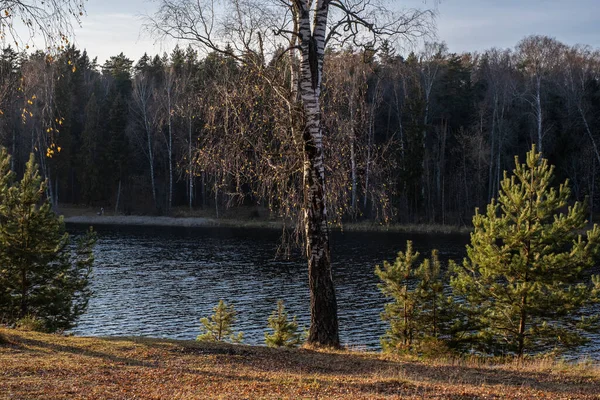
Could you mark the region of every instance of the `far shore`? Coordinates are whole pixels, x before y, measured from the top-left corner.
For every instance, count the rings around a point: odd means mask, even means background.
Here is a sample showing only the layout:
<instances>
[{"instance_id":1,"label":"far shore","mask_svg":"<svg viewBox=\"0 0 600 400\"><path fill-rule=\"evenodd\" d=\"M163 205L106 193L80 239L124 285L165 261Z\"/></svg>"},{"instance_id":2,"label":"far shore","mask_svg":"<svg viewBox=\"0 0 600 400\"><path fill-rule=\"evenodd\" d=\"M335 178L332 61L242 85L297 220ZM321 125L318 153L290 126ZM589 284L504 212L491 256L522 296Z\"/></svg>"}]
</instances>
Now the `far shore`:
<instances>
[{"instance_id":1,"label":"far shore","mask_svg":"<svg viewBox=\"0 0 600 400\"><path fill-rule=\"evenodd\" d=\"M175 216L129 215L114 214L107 212L101 215L95 209L83 208L61 208L57 211L64 216L65 223L94 226L103 225L138 226L171 227L183 227L187 228L206 227L258 228L282 229L284 223L281 219L277 220L273 219L249 217L247 213L239 212L219 218L212 216L201 216L197 215L189 216L175 213ZM341 225L332 224L330 229L341 231L374 232L437 233L446 234L469 233L471 229L463 226L428 224L402 224L398 223L386 224L373 221L345 222Z\"/></svg>"}]
</instances>

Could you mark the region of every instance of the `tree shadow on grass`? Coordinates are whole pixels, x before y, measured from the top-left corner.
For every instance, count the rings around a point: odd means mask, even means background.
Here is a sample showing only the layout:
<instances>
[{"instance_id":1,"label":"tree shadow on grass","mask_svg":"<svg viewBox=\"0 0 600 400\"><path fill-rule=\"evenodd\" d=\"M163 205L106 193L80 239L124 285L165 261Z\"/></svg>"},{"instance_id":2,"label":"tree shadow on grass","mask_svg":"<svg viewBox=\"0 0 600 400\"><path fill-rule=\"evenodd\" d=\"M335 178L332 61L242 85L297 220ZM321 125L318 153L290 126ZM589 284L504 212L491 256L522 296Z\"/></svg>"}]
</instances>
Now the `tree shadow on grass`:
<instances>
[{"instance_id":1,"label":"tree shadow on grass","mask_svg":"<svg viewBox=\"0 0 600 400\"><path fill-rule=\"evenodd\" d=\"M58 355L66 353L79 356L96 358L123 366L139 367L154 370L158 373L165 367L163 360L159 355L147 356L142 355L130 357L118 356L109 352L104 352L86 348L82 345L78 346L72 346L15 335L9 339L9 346L20 351L33 353L52 352ZM176 367L177 374L201 375L209 379L232 380L254 382L260 381L267 382L270 380L238 374L217 373L209 371L195 369L193 365L184 365ZM147 345L149 349L173 348L173 342L153 339L146 340L138 338L106 338L97 338L107 342L120 342L133 341L129 346L122 347L117 351L132 350L140 350L143 345ZM225 355L250 354L242 349L246 346L234 346L240 349L235 349L217 344L203 348L202 355Z\"/></svg>"},{"instance_id":2,"label":"tree shadow on grass","mask_svg":"<svg viewBox=\"0 0 600 400\"><path fill-rule=\"evenodd\" d=\"M494 392L514 394L542 391L552 398L564 397L569 395L597 398L600 378L595 372L567 373L499 367L470 365L466 363L451 364L401 361L379 358L376 354L344 352L324 352L307 349L276 349L214 343L186 342L158 339L132 338L101 338L107 344L107 352L97 348L88 348L84 340L72 345L41 340L23 335L9 335L4 336L11 343L7 347L13 347L25 352L44 352L67 353L79 356L96 358L124 366L142 367L150 374L162 374L165 368L178 375L185 374L226 381L261 382L270 385L276 384L279 380L296 382L305 378L318 379L326 386L333 387L347 386L352 392L376 396L394 394L414 394L421 391L432 396L437 388L444 387L453 392L458 387L466 387L471 399L480 397L478 388L486 386ZM217 372L203 368L208 362L218 364L223 367ZM446 393L449 397L461 398L461 394Z\"/></svg>"},{"instance_id":3,"label":"tree shadow on grass","mask_svg":"<svg viewBox=\"0 0 600 400\"><path fill-rule=\"evenodd\" d=\"M600 377L579 376L572 374L562 374L551 372L505 369L501 367L482 367L463 365L435 365L418 362L408 362L377 359L373 356L348 353L324 353L305 349L288 351L274 350L278 353L269 354L271 349L262 349L246 360L255 368L265 371L284 371L295 374L316 374L338 376L370 375L379 381L372 384L362 385L364 390L376 392L382 390L387 391L386 386L406 388L406 383L428 382L435 385L504 386L511 392L520 392L527 388L562 395L571 393L589 395L598 395ZM391 378L398 378L396 382L385 382Z\"/></svg>"},{"instance_id":4,"label":"tree shadow on grass","mask_svg":"<svg viewBox=\"0 0 600 400\"><path fill-rule=\"evenodd\" d=\"M123 357L108 353L80 347L60 344L30 338L20 337L16 340L11 340L11 347L18 348L20 351L36 353L36 352L49 351L56 353L68 353L79 356L99 358L109 362L133 366L154 367L155 363L151 361L146 361L135 358Z\"/></svg>"}]
</instances>

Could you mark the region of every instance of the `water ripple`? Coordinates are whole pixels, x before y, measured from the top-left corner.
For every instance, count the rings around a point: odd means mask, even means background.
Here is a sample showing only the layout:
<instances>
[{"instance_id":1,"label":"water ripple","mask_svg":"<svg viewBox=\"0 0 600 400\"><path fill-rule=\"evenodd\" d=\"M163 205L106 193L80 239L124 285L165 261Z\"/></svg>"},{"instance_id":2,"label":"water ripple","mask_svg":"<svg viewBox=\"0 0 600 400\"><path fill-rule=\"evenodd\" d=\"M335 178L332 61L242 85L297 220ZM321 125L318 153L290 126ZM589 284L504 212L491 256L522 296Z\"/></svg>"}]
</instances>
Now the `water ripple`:
<instances>
[{"instance_id":1,"label":"water ripple","mask_svg":"<svg viewBox=\"0 0 600 400\"><path fill-rule=\"evenodd\" d=\"M239 314L236 328L244 332L245 344L263 344L268 315L276 308L277 299L283 299L290 315L296 315L301 326L309 327L309 291L307 282L306 261L298 257L291 260L274 260L280 235L276 231L256 229L143 227L115 227L98 227L98 241L94 274L91 285L94 292L87 310L72 333L91 336L132 335L184 339L194 339L199 333L199 318L212 314L212 309L221 298L234 305ZM425 254L433 248L438 248L442 260L449 258L459 259L464 256L464 246L468 240L467 235L409 235L398 233L334 233L332 240L333 271L339 310L339 319L342 342L356 348L379 349L379 337L385 332L385 324L379 319L385 300L377 288L378 280L374 274L374 266L384 260L393 260L408 238L414 241L415 249ZM596 355L600 346L600 338L596 337L590 345L582 349L579 355ZM70 225L69 230L76 234L83 232L83 227Z\"/></svg>"}]
</instances>

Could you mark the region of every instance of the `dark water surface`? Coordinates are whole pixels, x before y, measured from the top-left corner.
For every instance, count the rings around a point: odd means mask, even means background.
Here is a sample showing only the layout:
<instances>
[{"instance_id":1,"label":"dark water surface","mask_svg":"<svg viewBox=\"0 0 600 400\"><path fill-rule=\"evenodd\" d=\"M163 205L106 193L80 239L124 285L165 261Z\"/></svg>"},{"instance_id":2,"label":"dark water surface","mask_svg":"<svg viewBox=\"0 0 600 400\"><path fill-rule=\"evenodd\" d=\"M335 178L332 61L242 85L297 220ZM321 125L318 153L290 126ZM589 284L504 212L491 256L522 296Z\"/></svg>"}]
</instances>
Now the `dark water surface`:
<instances>
[{"instance_id":1,"label":"dark water surface","mask_svg":"<svg viewBox=\"0 0 600 400\"><path fill-rule=\"evenodd\" d=\"M239 313L235 328L244 332L244 342L248 344L264 344L264 334L268 317L276 307L277 299L283 299L290 315L297 315L300 326L309 327L309 296L306 261L297 256L290 260L274 259L280 237L280 231L264 229L99 226L96 258L92 288L94 295L73 334L94 336L117 335L148 336L181 339L194 339L199 333L199 318L212 314L212 309L221 298L233 304ZM424 254L437 247L443 262L449 258L462 259L469 236L464 234L416 234L373 232L334 232L332 236L332 255L334 279L338 301L341 339L344 344L357 348L376 349L386 326L379 319L385 300L377 288L378 279L374 274L375 265L385 260L392 261L399 250L403 250L407 239L413 240L415 249ZM68 230L75 234L83 232L84 226L69 225ZM596 340L594 346L583 349L584 354L590 354L600 341Z\"/></svg>"}]
</instances>

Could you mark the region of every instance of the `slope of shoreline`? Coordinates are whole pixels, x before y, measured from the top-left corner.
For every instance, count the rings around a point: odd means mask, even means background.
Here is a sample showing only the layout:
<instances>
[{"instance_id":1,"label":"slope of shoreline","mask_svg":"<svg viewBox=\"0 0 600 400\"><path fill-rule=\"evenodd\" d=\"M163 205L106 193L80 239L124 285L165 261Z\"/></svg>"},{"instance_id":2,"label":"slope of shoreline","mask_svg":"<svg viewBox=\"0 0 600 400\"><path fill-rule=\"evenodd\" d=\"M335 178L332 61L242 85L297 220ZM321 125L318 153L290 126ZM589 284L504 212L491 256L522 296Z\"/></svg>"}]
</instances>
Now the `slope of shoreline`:
<instances>
[{"instance_id":1,"label":"slope of shoreline","mask_svg":"<svg viewBox=\"0 0 600 400\"><path fill-rule=\"evenodd\" d=\"M274 349L263 347L144 338L102 338L68 337L0 328L0 398L21 399L302 399L528 399L540 398L561 399L599 399L600 368L592 365L558 363L546 360L537 360L496 364L479 360L439 360L419 361L392 358L376 353L298 349Z\"/></svg>"}]
</instances>

